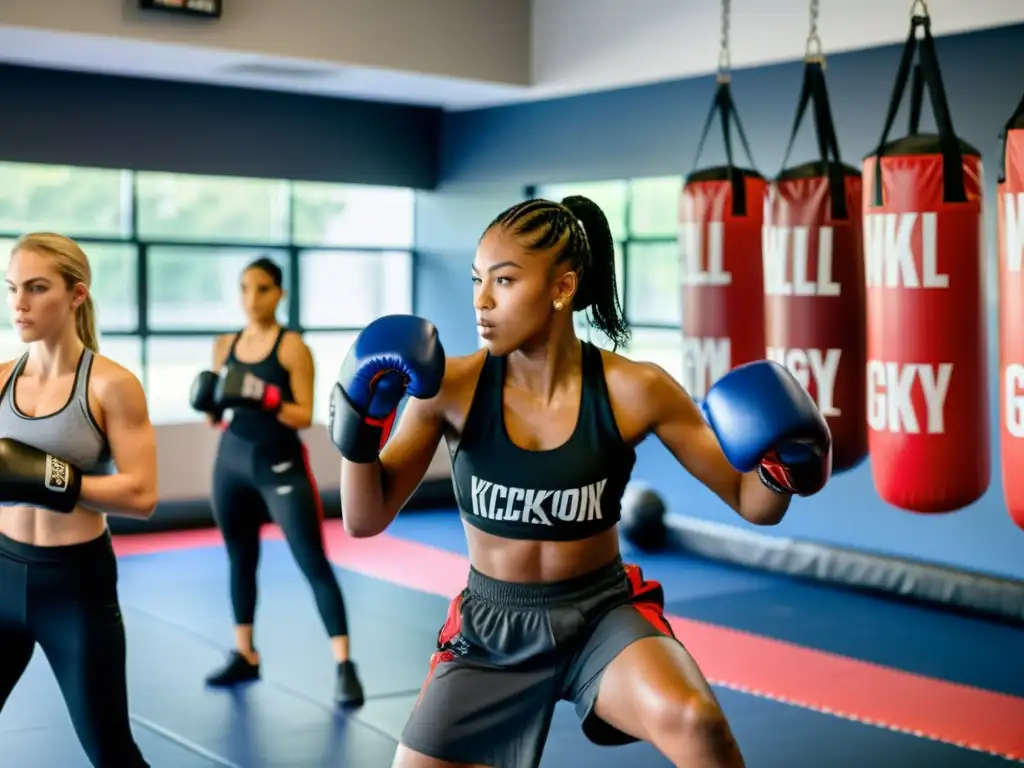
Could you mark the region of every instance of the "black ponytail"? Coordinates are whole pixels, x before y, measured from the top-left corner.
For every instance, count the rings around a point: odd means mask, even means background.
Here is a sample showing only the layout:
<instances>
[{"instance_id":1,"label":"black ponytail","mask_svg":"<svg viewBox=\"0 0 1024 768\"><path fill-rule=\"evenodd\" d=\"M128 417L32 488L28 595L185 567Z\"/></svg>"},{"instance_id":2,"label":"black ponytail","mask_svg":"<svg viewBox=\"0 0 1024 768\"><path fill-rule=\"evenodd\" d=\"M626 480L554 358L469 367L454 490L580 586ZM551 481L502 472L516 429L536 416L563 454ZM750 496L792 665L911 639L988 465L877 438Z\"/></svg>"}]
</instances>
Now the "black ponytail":
<instances>
[{"instance_id":1,"label":"black ponytail","mask_svg":"<svg viewBox=\"0 0 1024 768\"><path fill-rule=\"evenodd\" d=\"M605 214L595 202L583 196L569 196L559 203L541 199L528 200L508 209L491 222L487 230L499 225L523 239L528 250L549 250L556 247L555 263L568 263L577 274L578 286L573 301L573 311L590 310L588 318L590 325L604 334L616 349L629 342L630 330L620 306L616 280L614 240Z\"/></svg>"},{"instance_id":2,"label":"black ponytail","mask_svg":"<svg viewBox=\"0 0 1024 768\"><path fill-rule=\"evenodd\" d=\"M590 199L582 196L571 196L562 200L562 204L574 215L582 227L586 241L584 247L589 254L578 290L577 308L582 310L590 307L589 323L606 336L616 349L630 340L630 330L620 305L616 278L614 241L607 218L602 209Z\"/></svg>"}]
</instances>

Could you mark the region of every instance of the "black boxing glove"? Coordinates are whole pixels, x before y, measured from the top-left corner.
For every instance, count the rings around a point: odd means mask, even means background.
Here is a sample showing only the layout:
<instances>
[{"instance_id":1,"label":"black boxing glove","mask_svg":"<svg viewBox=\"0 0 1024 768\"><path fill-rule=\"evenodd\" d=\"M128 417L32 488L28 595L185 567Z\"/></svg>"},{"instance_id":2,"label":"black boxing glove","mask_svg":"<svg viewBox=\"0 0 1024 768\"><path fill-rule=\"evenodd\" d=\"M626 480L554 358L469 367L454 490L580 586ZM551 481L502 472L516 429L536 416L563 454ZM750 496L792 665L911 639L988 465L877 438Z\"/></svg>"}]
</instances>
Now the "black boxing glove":
<instances>
[{"instance_id":1,"label":"black boxing glove","mask_svg":"<svg viewBox=\"0 0 1024 768\"><path fill-rule=\"evenodd\" d=\"M261 379L243 368L229 364L223 368L216 385L214 395L214 401L219 408L224 410L245 408L277 412L282 405L282 396L280 388Z\"/></svg>"},{"instance_id":2,"label":"black boxing glove","mask_svg":"<svg viewBox=\"0 0 1024 768\"><path fill-rule=\"evenodd\" d=\"M219 421L222 409L218 408L215 400L218 377L213 371L205 370L198 374L191 385L190 394L190 405L198 412L211 415Z\"/></svg>"},{"instance_id":3,"label":"black boxing glove","mask_svg":"<svg viewBox=\"0 0 1024 768\"><path fill-rule=\"evenodd\" d=\"M9 438L1 438L0 443L0 505L10 506L21 505L45 508L54 512L71 513L78 503L81 489L81 474L78 469L63 459Z\"/></svg>"}]
</instances>

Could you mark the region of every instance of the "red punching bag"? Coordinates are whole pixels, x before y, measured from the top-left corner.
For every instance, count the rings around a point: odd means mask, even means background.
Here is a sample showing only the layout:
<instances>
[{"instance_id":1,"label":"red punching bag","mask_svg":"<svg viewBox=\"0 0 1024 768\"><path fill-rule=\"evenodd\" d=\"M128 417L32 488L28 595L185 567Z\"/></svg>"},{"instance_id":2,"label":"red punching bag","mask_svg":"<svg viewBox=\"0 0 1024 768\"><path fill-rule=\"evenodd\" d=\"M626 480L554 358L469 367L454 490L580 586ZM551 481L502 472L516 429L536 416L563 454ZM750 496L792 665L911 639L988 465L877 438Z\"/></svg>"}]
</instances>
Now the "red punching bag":
<instances>
[{"instance_id":1,"label":"red punching bag","mask_svg":"<svg viewBox=\"0 0 1024 768\"><path fill-rule=\"evenodd\" d=\"M955 134L927 15L915 15L904 50L879 148L864 161L864 227L868 333L867 376L869 448L875 486L882 499L897 507L919 513L951 512L971 504L985 493L990 482L989 400L987 383L984 257L982 250L982 167L980 153ZM917 48L920 54L912 90L910 136L888 142ZM937 134L921 134L917 129L925 85L937 124Z\"/></svg>"},{"instance_id":2,"label":"red punching bag","mask_svg":"<svg viewBox=\"0 0 1024 768\"><path fill-rule=\"evenodd\" d=\"M803 87L781 173L768 188L763 232L766 356L787 367L815 399L833 434L833 471L840 472L858 465L867 455L865 380L866 343L864 274L861 229L862 184L860 170L842 163L831 112L823 64L819 57L805 63ZM815 132L821 160L785 167L808 105L813 105Z\"/></svg>"},{"instance_id":3,"label":"red punching bag","mask_svg":"<svg viewBox=\"0 0 1024 768\"><path fill-rule=\"evenodd\" d=\"M1024 272L1021 265L1024 260L1024 99L1004 129L1003 170L997 188L998 214L998 253L1000 412L1002 468L1002 483L1006 502L1011 519L1024 530Z\"/></svg>"},{"instance_id":4,"label":"red punching bag","mask_svg":"<svg viewBox=\"0 0 1024 768\"><path fill-rule=\"evenodd\" d=\"M715 115L719 115L725 145L726 165L696 170L686 178L682 191L679 216L680 271L683 295L683 385L692 397L700 400L719 378L737 365L764 358L762 265L761 260L761 232L766 181L757 171L734 166L730 126L734 122L749 160L751 153L732 99L728 79L720 78L710 113L706 121L697 152L698 161Z\"/></svg>"}]
</instances>

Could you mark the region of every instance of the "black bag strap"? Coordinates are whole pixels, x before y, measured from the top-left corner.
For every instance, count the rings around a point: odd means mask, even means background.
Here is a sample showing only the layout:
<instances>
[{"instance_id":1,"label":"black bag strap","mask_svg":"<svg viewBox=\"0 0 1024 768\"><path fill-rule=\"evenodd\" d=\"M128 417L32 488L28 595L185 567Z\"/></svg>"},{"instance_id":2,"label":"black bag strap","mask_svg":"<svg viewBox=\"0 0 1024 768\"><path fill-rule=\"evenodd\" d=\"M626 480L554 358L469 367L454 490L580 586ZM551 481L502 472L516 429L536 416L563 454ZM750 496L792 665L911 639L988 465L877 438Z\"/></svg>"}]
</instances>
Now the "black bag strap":
<instances>
[{"instance_id":1,"label":"black bag strap","mask_svg":"<svg viewBox=\"0 0 1024 768\"><path fill-rule=\"evenodd\" d=\"M1002 147L999 163L999 171L997 183L1001 184L1006 181L1006 160L1008 145L1009 133L1018 122L1024 120L1024 96L1014 112L1004 126L1000 136Z\"/></svg>"},{"instance_id":2,"label":"black bag strap","mask_svg":"<svg viewBox=\"0 0 1024 768\"><path fill-rule=\"evenodd\" d=\"M743 216L747 215L745 180L744 176L735 165L732 143L731 127L734 122L742 145L751 167L755 166L747 139L733 99L729 80L724 78L719 80L713 100L699 141L694 164L696 168L715 116L719 116L724 144L728 177L732 190L732 216Z\"/></svg>"},{"instance_id":3,"label":"black bag strap","mask_svg":"<svg viewBox=\"0 0 1024 768\"><path fill-rule=\"evenodd\" d=\"M820 157L830 184L831 215L833 219L847 219L848 214L842 163L824 70L824 62L819 59L811 59L805 62L803 83L794 121L782 164L785 169L808 106L813 104L814 110L815 135L818 145Z\"/></svg>"},{"instance_id":4,"label":"black bag strap","mask_svg":"<svg viewBox=\"0 0 1024 768\"><path fill-rule=\"evenodd\" d=\"M910 105L910 111L908 123L908 135L915 135L919 133L920 125L921 110L923 105L924 91L924 82L921 72L920 63L914 65L912 73Z\"/></svg>"},{"instance_id":5,"label":"black bag strap","mask_svg":"<svg viewBox=\"0 0 1024 768\"><path fill-rule=\"evenodd\" d=\"M881 139L874 154L875 164L874 205L883 204L883 193L881 157L897 115L908 79L911 75L914 54L919 50L919 65L920 79L927 88L938 132L940 150L943 157L943 197L946 202L967 202L963 170L963 158L958 137L955 132L928 17L923 15L913 15L910 32L904 47ZM916 36L919 30L923 33L920 39ZM912 104L911 120L914 119ZM918 107L918 121L921 112Z\"/></svg>"}]
</instances>

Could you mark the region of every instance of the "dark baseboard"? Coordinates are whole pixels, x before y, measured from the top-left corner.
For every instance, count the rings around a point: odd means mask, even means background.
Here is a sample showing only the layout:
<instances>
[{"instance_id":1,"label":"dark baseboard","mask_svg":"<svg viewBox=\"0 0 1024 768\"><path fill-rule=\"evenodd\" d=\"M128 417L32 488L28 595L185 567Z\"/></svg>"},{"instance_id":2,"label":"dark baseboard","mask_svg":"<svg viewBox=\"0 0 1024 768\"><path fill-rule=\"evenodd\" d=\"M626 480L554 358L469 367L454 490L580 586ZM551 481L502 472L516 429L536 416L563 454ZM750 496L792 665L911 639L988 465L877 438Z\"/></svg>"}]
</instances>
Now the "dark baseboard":
<instances>
[{"instance_id":1,"label":"dark baseboard","mask_svg":"<svg viewBox=\"0 0 1024 768\"><path fill-rule=\"evenodd\" d=\"M1024 581L1002 578L960 570L953 568L811 542L766 535L729 525L710 522L668 513L664 518L667 531L666 547L685 554L814 581L912 602L934 606L964 614L1018 624L1024 623Z\"/></svg>"},{"instance_id":2,"label":"dark baseboard","mask_svg":"<svg viewBox=\"0 0 1024 768\"><path fill-rule=\"evenodd\" d=\"M214 525L211 506L208 499L176 501L160 503L152 516L147 521L111 515L107 521L111 532L116 535L125 534L153 533L210 527ZM455 502L451 479L441 479L424 481L403 510L404 513L454 506ZM325 518L336 519L342 516L338 489L321 489L321 497ZM263 522L269 522L265 512L263 512Z\"/></svg>"}]
</instances>

